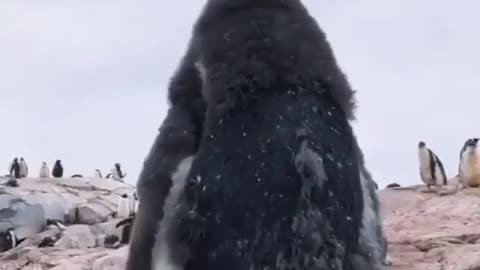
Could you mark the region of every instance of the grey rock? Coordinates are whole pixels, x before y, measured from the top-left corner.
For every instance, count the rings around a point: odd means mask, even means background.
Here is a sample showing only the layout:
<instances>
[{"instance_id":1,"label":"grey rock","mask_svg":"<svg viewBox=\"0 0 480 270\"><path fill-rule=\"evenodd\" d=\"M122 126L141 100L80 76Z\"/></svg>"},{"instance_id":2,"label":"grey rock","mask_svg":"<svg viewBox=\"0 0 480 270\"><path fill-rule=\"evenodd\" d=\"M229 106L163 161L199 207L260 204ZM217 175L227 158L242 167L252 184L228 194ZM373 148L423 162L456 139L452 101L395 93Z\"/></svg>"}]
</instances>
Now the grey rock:
<instances>
[{"instance_id":1,"label":"grey rock","mask_svg":"<svg viewBox=\"0 0 480 270\"><path fill-rule=\"evenodd\" d=\"M22 239L42 231L46 222L45 212L43 206L39 204L30 204L20 197L9 194L0 194L0 231L4 232L9 228L14 228L18 238Z\"/></svg>"},{"instance_id":2,"label":"grey rock","mask_svg":"<svg viewBox=\"0 0 480 270\"><path fill-rule=\"evenodd\" d=\"M96 238L91 232L88 225L73 225L68 227L63 233L62 237L56 244L57 247L72 249L86 249L90 248L95 247L96 243Z\"/></svg>"},{"instance_id":3,"label":"grey rock","mask_svg":"<svg viewBox=\"0 0 480 270\"><path fill-rule=\"evenodd\" d=\"M92 266L92 270L113 270L124 269L126 264L126 259L128 252L128 248L127 246L114 250L114 251L108 255L98 259L94 262Z\"/></svg>"},{"instance_id":4,"label":"grey rock","mask_svg":"<svg viewBox=\"0 0 480 270\"><path fill-rule=\"evenodd\" d=\"M59 220L64 222L65 214L74 206L70 202L56 194L39 193L41 194L31 194L22 196L22 200L23 199L31 204L40 204L44 209L46 218Z\"/></svg>"},{"instance_id":5,"label":"grey rock","mask_svg":"<svg viewBox=\"0 0 480 270\"><path fill-rule=\"evenodd\" d=\"M110 234L112 234L119 229L116 228L116 224L122 219L115 219L110 221L96 224L90 226L90 228L91 232L95 235Z\"/></svg>"},{"instance_id":6,"label":"grey rock","mask_svg":"<svg viewBox=\"0 0 480 270\"><path fill-rule=\"evenodd\" d=\"M103 222L107 221L108 216L109 216L113 213L108 208L102 205L90 203L88 203L78 207L77 214L77 223L84 224L94 224Z\"/></svg>"},{"instance_id":7,"label":"grey rock","mask_svg":"<svg viewBox=\"0 0 480 270\"><path fill-rule=\"evenodd\" d=\"M18 248L36 246L37 246L41 243L43 239L49 237L53 239L58 239L61 237L61 233L60 229L56 228L53 228L34 235L30 236L27 238L16 247Z\"/></svg>"}]
</instances>

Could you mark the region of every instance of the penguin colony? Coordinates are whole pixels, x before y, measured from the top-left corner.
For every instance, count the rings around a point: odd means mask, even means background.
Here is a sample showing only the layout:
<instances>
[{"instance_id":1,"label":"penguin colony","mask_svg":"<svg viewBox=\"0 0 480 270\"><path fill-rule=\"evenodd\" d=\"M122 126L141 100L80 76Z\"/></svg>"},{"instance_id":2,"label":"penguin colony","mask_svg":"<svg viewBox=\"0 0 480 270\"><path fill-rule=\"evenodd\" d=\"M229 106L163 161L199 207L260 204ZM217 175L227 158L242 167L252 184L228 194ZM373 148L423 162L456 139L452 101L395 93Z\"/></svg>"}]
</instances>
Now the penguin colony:
<instances>
[{"instance_id":1,"label":"penguin colony","mask_svg":"<svg viewBox=\"0 0 480 270\"><path fill-rule=\"evenodd\" d=\"M112 215L121 219L115 226L121 230L118 239L119 241L116 246L117 247L122 244L127 244L130 239L130 232L133 225L134 217L139 205L136 193L131 194L133 195L123 194L118 198L117 209ZM5 186L12 187L19 187L17 179L23 178L27 178L29 173L28 165L23 157L19 158L14 158L8 169L8 180ZM14 228L9 228L5 231L0 232L0 253L12 249L26 239L18 239ZM51 172L49 167L46 162L42 162L38 176L40 178L60 178L64 176L64 169L61 160L56 160L53 168ZM46 219L44 230L48 229L57 228L62 231L67 227L59 220ZM122 182L126 174L122 172L120 163L115 163L111 171L115 173L113 180ZM39 247L44 247L53 246L57 239L47 237L38 244ZM94 177L98 178L102 178L102 174L99 169L95 169L95 173ZM79 174L74 174L70 178L82 178L83 176Z\"/></svg>"},{"instance_id":2,"label":"penguin colony","mask_svg":"<svg viewBox=\"0 0 480 270\"><path fill-rule=\"evenodd\" d=\"M135 218L136 210L138 203L138 198L134 192L132 196L128 196L128 194L123 194L119 197L117 210L114 214L115 217L122 218L115 226L120 229L118 240L118 243L113 246L117 247L124 244L128 244L131 237L131 230ZM17 246L26 239L19 239L15 232L15 228L9 228L5 231L0 233L0 253L7 251ZM52 219L46 219L42 230L55 229L62 231L66 229L66 225L61 222L63 221ZM47 237L38 244L38 247L42 247L53 246L57 239L53 239Z\"/></svg>"},{"instance_id":3,"label":"penguin colony","mask_svg":"<svg viewBox=\"0 0 480 270\"><path fill-rule=\"evenodd\" d=\"M11 163L8 169L8 175L16 179L27 178L29 174L29 169L27 164L24 158L22 156L19 160L16 156ZM41 178L62 178L64 175L64 169L61 160L56 160L53 167L51 171L46 161L42 162L39 172L38 177ZM112 172L108 174L106 178L110 178L116 181L123 182L127 174L122 172L122 168L120 163L114 163L114 167L109 170ZM95 168L94 177L99 178L103 178L101 171ZM83 175L79 174L74 174L69 177L72 178L83 178Z\"/></svg>"}]
</instances>

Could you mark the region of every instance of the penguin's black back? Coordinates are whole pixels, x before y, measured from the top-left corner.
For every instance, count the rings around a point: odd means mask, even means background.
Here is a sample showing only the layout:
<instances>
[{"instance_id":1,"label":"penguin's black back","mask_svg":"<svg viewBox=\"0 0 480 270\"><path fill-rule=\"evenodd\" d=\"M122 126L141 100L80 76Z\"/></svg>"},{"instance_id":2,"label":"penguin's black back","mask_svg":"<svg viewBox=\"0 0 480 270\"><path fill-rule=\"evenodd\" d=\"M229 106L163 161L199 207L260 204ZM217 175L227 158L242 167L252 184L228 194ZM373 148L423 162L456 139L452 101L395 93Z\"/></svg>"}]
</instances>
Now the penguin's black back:
<instances>
[{"instance_id":1,"label":"penguin's black back","mask_svg":"<svg viewBox=\"0 0 480 270\"><path fill-rule=\"evenodd\" d=\"M10 171L10 174L16 178L20 178L20 166L18 160L15 159L13 162L12 167Z\"/></svg>"},{"instance_id":2,"label":"penguin's black back","mask_svg":"<svg viewBox=\"0 0 480 270\"><path fill-rule=\"evenodd\" d=\"M117 165L116 163L115 168L117 171L118 176L119 178L123 178L123 173L121 169L121 167L118 163Z\"/></svg>"},{"instance_id":3,"label":"penguin's black back","mask_svg":"<svg viewBox=\"0 0 480 270\"><path fill-rule=\"evenodd\" d=\"M57 160L53 168L52 173L53 177L58 177L56 178L63 177L63 167L60 162L60 161Z\"/></svg>"},{"instance_id":4,"label":"penguin's black back","mask_svg":"<svg viewBox=\"0 0 480 270\"><path fill-rule=\"evenodd\" d=\"M429 148L428 150L429 156L430 170L431 176L436 182L436 177L435 172L436 168L435 155Z\"/></svg>"},{"instance_id":5,"label":"penguin's black back","mask_svg":"<svg viewBox=\"0 0 480 270\"><path fill-rule=\"evenodd\" d=\"M434 155L436 162L435 162L438 166L440 170L441 174L443 178L442 184L445 185L447 185L447 180L445 170L443 164L439 158L435 153Z\"/></svg>"}]
</instances>

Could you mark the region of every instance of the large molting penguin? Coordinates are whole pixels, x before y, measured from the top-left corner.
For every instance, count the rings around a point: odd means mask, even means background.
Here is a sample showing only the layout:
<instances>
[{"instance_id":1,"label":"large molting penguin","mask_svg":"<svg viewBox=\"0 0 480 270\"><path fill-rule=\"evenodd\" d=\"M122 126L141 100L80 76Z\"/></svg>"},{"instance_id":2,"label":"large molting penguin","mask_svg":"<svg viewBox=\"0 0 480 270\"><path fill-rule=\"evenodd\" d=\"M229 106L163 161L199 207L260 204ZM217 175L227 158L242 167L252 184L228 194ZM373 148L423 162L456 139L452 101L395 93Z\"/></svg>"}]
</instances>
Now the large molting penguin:
<instances>
[{"instance_id":1,"label":"large molting penguin","mask_svg":"<svg viewBox=\"0 0 480 270\"><path fill-rule=\"evenodd\" d=\"M460 184L464 187L476 187L480 186L480 159L478 150L478 146L479 138L473 138L467 140L464 145L460 153L459 172L458 176ZM457 187L458 190L458 184Z\"/></svg>"},{"instance_id":2,"label":"large molting penguin","mask_svg":"<svg viewBox=\"0 0 480 270\"><path fill-rule=\"evenodd\" d=\"M46 162L42 162L42 164L39 171L39 178L50 178L50 170Z\"/></svg>"},{"instance_id":3,"label":"large molting penguin","mask_svg":"<svg viewBox=\"0 0 480 270\"><path fill-rule=\"evenodd\" d=\"M9 171L10 175L17 179L20 178L20 165L18 161L18 158L14 158L9 169Z\"/></svg>"},{"instance_id":4,"label":"large molting penguin","mask_svg":"<svg viewBox=\"0 0 480 270\"><path fill-rule=\"evenodd\" d=\"M126 270L179 269L200 270L317 269L381 270L385 242L380 242L381 227L375 207L375 190L356 156L354 134L348 120L354 118L354 93L336 62L335 57L324 33L299 0L209 0L194 27L191 44L178 72L169 91L170 108L146 160L137 185L140 202L128 255ZM171 175L184 163L191 163L182 177ZM202 100L197 99L200 93L204 94L207 109L202 111ZM197 74L204 79L198 85Z\"/></svg>"},{"instance_id":5,"label":"large molting penguin","mask_svg":"<svg viewBox=\"0 0 480 270\"><path fill-rule=\"evenodd\" d=\"M28 166L26 162L22 156L20 159L19 166L20 164L20 178L26 178L28 175Z\"/></svg>"},{"instance_id":6,"label":"large molting penguin","mask_svg":"<svg viewBox=\"0 0 480 270\"><path fill-rule=\"evenodd\" d=\"M61 160L56 160L56 161L53 168L52 172L52 176L55 178L59 178L63 177L63 171L64 171L63 167L61 163Z\"/></svg>"},{"instance_id":7,"label":"large molting penguin","mask_svg":"<svg viewBox=\"0 0 480 270\"><path fill-rule=\"evenodd\" d=\"M447 184L447 179L443 164L437 155L430 149L426 145L424 141L420 141L418 145L418 153L420 165L419 166L420 175L422 180L426 185L429 191L431 186L436 186L437 188Z\"/></svg>"}]
</instances>

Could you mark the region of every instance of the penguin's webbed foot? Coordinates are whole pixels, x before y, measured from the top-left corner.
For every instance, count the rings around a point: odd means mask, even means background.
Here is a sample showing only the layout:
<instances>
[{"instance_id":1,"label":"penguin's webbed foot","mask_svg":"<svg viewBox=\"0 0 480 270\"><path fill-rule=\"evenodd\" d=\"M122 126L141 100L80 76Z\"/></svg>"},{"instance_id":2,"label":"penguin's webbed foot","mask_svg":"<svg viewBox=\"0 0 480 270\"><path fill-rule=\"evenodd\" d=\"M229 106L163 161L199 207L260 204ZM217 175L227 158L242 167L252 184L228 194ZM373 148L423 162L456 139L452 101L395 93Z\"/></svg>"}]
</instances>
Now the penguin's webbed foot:
<instances>
[{"instance_id":1,"label":"penguin's webbed foot","mask_svg":"<svg viewBox=\"0 0 480 270\"><path fill-rule=\"evenodd\" d=\"M383 262L382 260L382 264L385 266L392 266L392 262L388 260L384 260Z\"/></svg>"}]
</instances>

